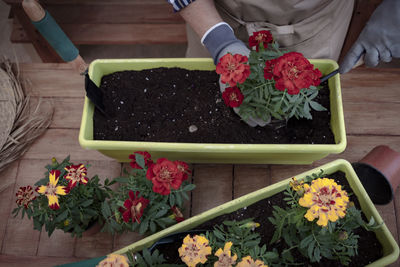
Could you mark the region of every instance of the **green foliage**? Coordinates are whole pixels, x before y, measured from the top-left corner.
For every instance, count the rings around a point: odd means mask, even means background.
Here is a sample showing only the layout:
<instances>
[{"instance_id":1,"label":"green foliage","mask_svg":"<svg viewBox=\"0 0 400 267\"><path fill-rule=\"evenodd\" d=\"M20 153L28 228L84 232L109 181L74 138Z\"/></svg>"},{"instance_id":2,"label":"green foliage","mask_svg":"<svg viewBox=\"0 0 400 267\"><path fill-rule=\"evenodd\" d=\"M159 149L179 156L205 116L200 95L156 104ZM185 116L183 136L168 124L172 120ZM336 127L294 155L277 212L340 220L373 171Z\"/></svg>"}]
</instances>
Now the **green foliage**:
<instances>
[{"instance_id":1,"label":"green foliage","mask_svg":"<svg viewBox=\"0 0 400 267\"><path fill-rule=\"evenodd\" d=\"M146 267L159 266L159 267L166 266L164 267L171 266L178 266L180 265L175 265L165 264L165 260L163 254L160 254L158 250L156 250L152 253L147 249L143 249L140 253L136 253L131 250L129 251L125 254L128 258L129 266L136 267Z\"/></svg>"},{"instance_id":2,"label":"green foliage","mask_svg":"<svg viewBox=\"0 0 400 267\"><path fill-rule=\"evenodd\" d=\"M190 191L194 189L195 185L190 183L188 180L183 181L178 191L171 188L171 193L168 195L162 195L153 191L153 186L152 181L146 178L147 168L144 163L143 156L136 153L136 162L144 169L134 169L130 172L124 169L124 176L113 179L113 182L118 182L120 186L117 190L112 192L112 197L107 201L103 203L102 212L105 222L104 230L112 233L130 231L134 231L140 234L151 233L155 233L172 225L177 222L173 213L172 207L176 206L181 212L184 208L184 200L189 198ZM149 200L149 204L144 210L139 222L130 220L126 223L122 218L123 211L125 210L124 203L129 197L129 191L139 192L139 196Z\"/></svg>"},{"instance_id":3,"label":"green foliage","mask_svg":"<svg viewBox=\"0 0 400 267\"><path fill-rule=\"evenodd\" d=\"M25 209L22 205L13 210L14 217L22 211L21 217L27 214L28 218L33 220L34 229L41 231L43 227L50 237L55 229L60 229L65 232L69 232L73 236L81 237L83 232L96 223L102 223L101 208L103 202L109 197L111 190L109 187L110 183L107 179L103 186L96 174L95 176L88 180L88 184L82 184L78 183L72 188L68 194L59 196L59 209L55 210L51 209L48 205L48 198L42 194L36 194L36 199ZM44 178L38 181L35 186L47 185L49 181L49 172L52 170L59 170L61 174L57 185L67 186L68 182L64 177L67 172L64 168L74 164L70 162L69 156L59 163L54 158L52 163L44 167L48 170L44 173Z\"/></svg>"},{"instance_id":4,"label":"green foliage","mask_svg":"<svg viewBox=\"0 0 400 267\"><path fill-rule=\"evenodd\" d=\"M308 88L301 89L299 94L295 95L288 94L287 90L284 91L276 90L274 79L268 80L264 78L264 70L266 61L277 58L288 52L280 50L278 45L275 41L273 44L269 45L269 49L265 50L261 46L259 52L252 50L249 55L250 75L244 83L238 85L244 97L243 103L240 106L239 115L246 121L249 117L260 118L265 121L269 121L272 117L278 120L287 120L293 117L299 119L301 118L312 119L311 110L322 111L327 110L314 100L318 95L319 87L311 86Z\"/></svg>"},{"instance_id":5,"label":"green foliage","mask_svg":"<svg viewBox=\"0 0 400 267\"><path fill-rule=\"evenodd\" d=\"M295 191L289 186L286 191L284 199L289 207L285 208L273 206L273 216L268 218L275 227L275 231L270 243L272 244L284 241L288 248L281 252L281 262L294 263L294 258L291 251L296 248L300 253L306 257L312 262L319 262L323 258L340 261L343 265L347 265L351 262L351 257L357 254L359 236L354 234L354 230L360 227L371 230L381 227L375 223L372 217L369 222L365 222L362 218L362 213L352 205L348 206L345 217L334 222L329 221L327 227L318 226L315 221L311 222L304 217L308 209L299 205L298 202L303 192L300 193ZM304 182L309 182L314 178L322 177L323 171L318 174L314 174L305 178Z\"/></svg>"}]
</instances>

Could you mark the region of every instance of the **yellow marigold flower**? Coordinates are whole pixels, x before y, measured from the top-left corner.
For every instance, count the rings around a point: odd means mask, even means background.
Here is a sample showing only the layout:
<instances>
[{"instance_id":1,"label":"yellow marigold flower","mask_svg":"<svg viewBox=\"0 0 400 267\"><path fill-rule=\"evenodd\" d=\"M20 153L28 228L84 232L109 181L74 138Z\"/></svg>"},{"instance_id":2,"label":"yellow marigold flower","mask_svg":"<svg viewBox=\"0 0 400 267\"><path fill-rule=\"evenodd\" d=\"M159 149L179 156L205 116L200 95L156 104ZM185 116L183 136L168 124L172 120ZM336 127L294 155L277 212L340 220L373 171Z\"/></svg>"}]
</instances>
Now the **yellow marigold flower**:
<instances>
[{"instance_id":1,"label":"yellow marigold flower","mask_svg":"<svg viewBox=\"0 0 400 267\"><path fill-rule=\"evenodd\" d=\"M289 182L289 184L294 191L298 191L302 189L303 189L304 183L304 181L299 181L294 177L293 176L292 181Z\"/></svg>"},{"instance_id":2,"label":"yellow marigold flower","mask_svg":"<svg viewBox=\"0 0 400 267\"><path fill-rule=\"evenodd\" d=\"M230 267L236 263L237 255L231 256L231 252L232 242L228 242L224 244L224 249L220 248L216 251L215 256L217 256L219 258L217 262L214 263L214 267Z\"/></svg>"},{"instance_id":3,"label":"yellow marigold flower","mask_svg":"<svg viewBox=\"0 0 400 267\"><path fill-rule=\"evenodd\" d=\"M129 267L129 265L126 257L122 255L116 254L109 254L108 256L97 265L97 267Z\"/></svg>"},{"instance_id":4,"label":"yellow marigold flower","mask_svg":"<svg viewBox=\"0 0 400 267\"><path fill-rule=\"evenodd\" d=\"M298 199L301 206L309 208L304 217L311 221L319 217L317 224L321 226L327 226L328 221L334 222L345 216L347 207L349 200L347 193L332 179L326 178L319 178L312 181L311 186L307 184L304 185L305 193L302 198Z\"/></svg>"},{"instance_id":5,"label":"yellow marigold flower","mask_svg":"<svg viewBox=\"0 0 400 267\"><path fill-rule=\"evenodd\" d=\"M59 179L60 171L58 170L51 170L49 174L49 182L47 186L43 185L35 189L38 193L46 195L48 199L48 204L50 208L55 210L59 209L58 195L65 195L68 193L68 189L64 186L57 186L58 181Z\"/></svg>"},{"instance_id":6,"label":"yellow marigold flower","mask_svg":"<svg viewBox=\"0 0 400 267\"><path fill-rule=\"evenodd\" d=\"M238 263L237 267L268 267L268 265L265 265L263 261L259 260L254 261L251 257L252 256L248 256L243 258L242 257L242 261Z\"/></svg>"},{"instance_id":7,"label":"yellow marigold flower","mask_svg":"<svg viewBox=\"0 0 400 267\"><path fill-rule=\"evenodd\" d=\"M192 238L188 235L184 238L182 246L178 249L179 255L185 264L190 267L195 267L199 263L204 264L207 260L207 256L211 254L211 250L212 250L210 246L208 246L209 242L206 238L202 236L196 235Z\"/></svg>"},{"instance_id":8,"label":"yellow marigold flower","mask_svg":"<svg viewBox=\"0 0 400 267\"><path fill-rule=\"evenodd\" d=\"M245 224L240 226L240 228L251 228L253 230L258 227L260 226L260 224L256 222L250 221L252 222L248 222Z\"/></svg>"}]
</instances>

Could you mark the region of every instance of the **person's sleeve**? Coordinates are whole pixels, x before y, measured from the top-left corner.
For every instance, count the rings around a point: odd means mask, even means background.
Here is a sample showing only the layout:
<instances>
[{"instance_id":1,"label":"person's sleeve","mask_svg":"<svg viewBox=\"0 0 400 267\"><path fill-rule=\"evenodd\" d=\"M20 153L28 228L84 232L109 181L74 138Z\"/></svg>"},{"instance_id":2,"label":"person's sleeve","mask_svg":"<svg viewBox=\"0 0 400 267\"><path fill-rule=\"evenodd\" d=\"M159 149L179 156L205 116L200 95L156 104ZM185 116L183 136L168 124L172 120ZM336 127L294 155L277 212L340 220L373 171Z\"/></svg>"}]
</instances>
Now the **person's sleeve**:
<instances>
[{"instance_id":1,"label":"person's sleeve","mask_svg":"<svg viewBox=\"0 0 400 267\"><path fill-rule=\"evenodd\" d=\"M173 6L174 12L178 12L196 0L166 0L167 2Z\"/></svg>"}]
</instances>

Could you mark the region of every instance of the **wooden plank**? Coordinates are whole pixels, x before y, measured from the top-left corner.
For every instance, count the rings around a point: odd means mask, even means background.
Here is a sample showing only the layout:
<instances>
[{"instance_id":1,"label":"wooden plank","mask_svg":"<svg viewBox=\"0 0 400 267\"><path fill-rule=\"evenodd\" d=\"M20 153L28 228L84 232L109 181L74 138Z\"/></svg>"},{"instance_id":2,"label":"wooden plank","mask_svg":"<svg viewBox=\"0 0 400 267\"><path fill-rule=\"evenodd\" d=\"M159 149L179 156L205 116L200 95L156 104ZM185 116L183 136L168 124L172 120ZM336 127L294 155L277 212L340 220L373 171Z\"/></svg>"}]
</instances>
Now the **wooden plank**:
<instances>
[{"instance_id":1,"label":"wooden plank","mask_svg":"<svg viewBox=\"0 0 400 267\"><path fill-rule=\"evenodd\" d=\"M20 216L16 217L11 216L8 218L6 234L3 241L2 253L12 255L22 255L31 256L36 255L39 242L40 231L33 229L33 222L26 217L22 220ZM29 185L33 186L35 182L44 177L45 167L50 161L50 159L44 160L31 159L29 160L21 160L18 169L16 184L16 188ZM16 205L12 206L16 208Z\"/></svg>"},{"instance_id":2,"label":"wooden plank","mask_svg":"<svg viewBox=\"0 0 400 267\"><path fill-rule=\"evenodd\" d=\"M84 101L84 97L78 98L63 98L55 97L50 99L46 98L40 100L48 102L48 106L53 105L54 111L51 124L50 124L49 128L64 129L79 129L80 127L83 108ZM32 97L30 104L32 112L34 108L36 108L39 98L37 97ZM47 106L47 103L46 106L43 106L44 110Z\"/></svg>"},{"instance_id":3,"label":"wooden plank","mask_svg":"<svg viewBox=\"0 0 400 267\"><path fill-rule=\"evenodd\" d=\"M225 164L216 165L194 164L194 173L193 180L197 187L192 192L192 205L191 216L193 216L229 201L233 199L232 188L232 177L233 165L223 165Z\"/></svg>"},{"instance_id":4,"label":"wooden plank","mask_svg":"<svg viewBox=\"0 0 400 267\"><path fill-rule=\"evenodd\" d=\"M74 159L77 161L82 160L86 160L90 161L95 160L102 160L109 161L109 158L94 150L89 150L85 149L80 146L78 141L79 131L78 129L49 129L40 137L35 141L28 151L24 154L23 159L49 159L49 157L64 158L69 154L73 160Z\"/></svg>"},{"instance_id":5,"label":"wooden plank","mask_svg":"<svg viewBox=\"0 0 400 267\"><path fill-rule=\"evenodd\" d=\"M392 202L386 205L375 205L375 206L382 218L389 230L392 234L397 243L399 243L397 227L397 223L395 213L395 208L393 200ZM393 267L398 266L399 266L400 262L400 259L397 259L397 261L389 266Z\"/></svg>"},{"instance_id":6,"label":"wooden plank","mask_svg":"<svg viewBox=\"0 0 400 267\"><path fill-rule=\"evenodd\" d=\"M350 102L353 103L363 103L367 102L380 103L400 103L400 69L396 68L372 68L358 67L340 77L341 81L342 95L345 104Z\"/></svg>"},{"instance_id":7,"label":"wooden plank","mask_svg":"<svg viewBox=\"0 0 400 267\"><path fill-rule=\"evenodd\" d=\"M20 64L21 78L27 80L27 88L32 96L51 97L73 97L82 98L85 96L84 81L84 77L74 71L70 64L65 63L59 64L43 64L37 63L35 64Z\"/></svg>"},{"instance_id":8,"label":"wooden plank","mask_svg":"<svg viewBox=\"0 0 400 267\"><path fill-rule=\"evenodd\" d=\"M1 183L0 192L0 238L1 241L0 250L3 245L4 238L6 233L6 228L8 219L11 215L11 211L16 207L15 200L15 194L17 189L15 187L16 180L18 167L20 162L18 160L8 166L3 172L0 172L0 179Z\"/></svg>"},{"instance_id":9,"label":"wooden plank","mask_svg":"<svg viewBox=\"0 0 400 267\"><path fill-rule=\"evenodd\" d=\"M28 256L21 254L17 256L7 255L0 255L0 267L12 267L31 266L52 267L56 265L70 263L78 261L85 260L85 258L67 257L42 257Z\"/></svg>"},{"instance_id":10,"label":"wooden plank","mask_svg":"<svg viewBox=\"0 0 400 267\"><path fill-rule=\"evenodd\" d=\"M47 232L43 231L41 232L37 255L40 256L63 257L73 257L76 238L71 237L71 234L62 232L62 230L56 229L49 238Z\"/></svg>"},{"instance_id":11,"label":"wooden plank","mask_svg":"<svg viewBox=\"0 0 400 267\"><path fill-rule=\"evenodd\" d=\"M273 184L289 178L295 177L295 176L311 169L313 169L313 166L307 165L271 165L271 184Z\"/></svg>"},{"instance_id":12,"label":"wooden plank","mask_svg":"<svg viewBox=\"0 0 400 267\"><path fill-rule=\"evenodd\" d=\"M82 237L81 239L77 239L76 244L74 256L82 258L87 257L93 258L94 257L104 256L111 252L113 247L113 238L112 234L100 232L92 236L86 237Z\"/></svg>"},{"instance_id":13,"label":"wooden plank","mask_svg":"<svg viewBox=\"0 0 400 267\"><path fill-rule=\"evenodd\" d=\"M51 5L105 5L136 5L143 4L144 1L140 0L41 0L40 3L46 6ZM165 3L165 0L153 0L151 1L147 1L144 3L148 4L152 4L157 5L163 3ZM3 0L5 3L10 4L18 4L22 3L23 0Z\"/></svg>"},{"instance_id":14,"label":"wooden plank","mask_svg":"<svg viewBox=\"0 0 400 267\"><path fill-rule=\"evenodd\" d=\"M347 145L346 150L342 153L338 155L336 154L332 154L323 159L320 160L313 163L313 166L319 166L321 165L339 158L348 160L350 162L356 162L360 160L376 146L381 145L386 145L390 147L396 151L400 151L400 136L381 136L351 135L347 135Z\"/></svg>"},{"instance_id":15,"label":"wooden plank","mask_svg":"<svg viewBox=\"0 0 400 267\"><path fill-rule=\"evenodd\" d=\"M138 234L140 233L134 232L125 232L127 233L119 234L115 235L114 240L114 246L112 250L115 251L123 248L134 243L135 242L140 240L144 238L145 236Z\"/></svg>"},{"instance_id":16,"label":"wooden plank","mask_svg":"<svg viewBox=\"0 0 400 267\"><path fill-rule=\"evenodd\" d=\"M346 128L346 134L360 134L364 135L368 134L379 135L400 135L399 128L400 122L400 118L399 114L400 110L400 103L381 103L371 102L367 103L365 102L357 103L344 101L343 105Z\"/></svg>"},{"instance_id":17,"label":"wooden plank","mask_svg":"<svg viewBox=\"0 0 400 267\"><path fill-rule=\"evenodd\" d=\"M110 44L160 44L167 43L171 44L182 43L187 43L185 26L182 24L164 24L160 25L156 24L64 24L59 26L61 27L74 44Z\"/></svg>"},{"instance_id":18,"label":"wooden plank","mask_svg":"<svg viewBox=\"0 0 400 267\"><path fill-rule=\"evenodd\" d=\"M267 186L271 184L270 169L269 165L234 165L234 198L237 198L257 190Z\"/></svg>"},{"instance_id":19,"label":"wooden plank","mask_svg":"<svg viewBox=\"0 0 400 267\"><path fill-rule=\"evenodd\" d=\"M153 1L143 1L139 2L133 2L129 5L125 4L103 5L91 5L67 4L63 5L55 4L56 5L51 4L47 5L47 10L59 24L70 24L68 23L80 24L152 24L175 23L184 24L184 21L181 16L173 12L172 6L165 1L158 3L153 3Z\"/></svg>"}]
</instances>

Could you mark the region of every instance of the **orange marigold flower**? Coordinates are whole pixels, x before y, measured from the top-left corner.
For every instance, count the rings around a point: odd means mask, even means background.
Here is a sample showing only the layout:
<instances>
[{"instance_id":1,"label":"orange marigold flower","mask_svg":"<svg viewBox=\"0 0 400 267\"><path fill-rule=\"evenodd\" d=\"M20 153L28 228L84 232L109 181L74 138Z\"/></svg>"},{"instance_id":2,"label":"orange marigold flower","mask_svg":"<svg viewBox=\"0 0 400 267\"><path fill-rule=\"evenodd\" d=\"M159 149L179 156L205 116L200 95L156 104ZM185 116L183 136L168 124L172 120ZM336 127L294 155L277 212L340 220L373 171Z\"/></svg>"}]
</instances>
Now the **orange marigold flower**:
<instances>
[{"instance_id":1,"label":"orange marigold flower","mask_svg":"<svg viewBox=\"0 0 400 267\"><path fill-rule=\"evenodd\" d=\"M324 227L328 225L328 221L334 222L345 216L348 203L350 202L346 191L342 190L341 186L336 183L333 179L325 178L319 178L312 181L311 185L305 184L304 187L305 192L302 198L298 199L301 206L309 208L304 217L311 221L318 218L317 224Z\"/></svg>"},{"instance_id":2,"label":"orange marigold flower","mask_svg":"<svg viewBox=\"0 0 400 267\"><path fill-rule=\"evenodd\" d=\"M16 195L17 198L16 203L20 206L24 206L26 210L27 209L29 204L34 200L36 199L36 196L34 196L33 188L31 186L28 186L24 187L20 187L17 192Z\"/></svg>"},{"instance_id":3,"label":"orange marigold flower","mask_svg":"<svg viewBox=\"0 0 400 267\"><path fill-rule=\"evenodd\" d=\"M109 255L96 266L99 267L129 267L128 261L126 257L122 255L116 254L111 254Z\"/></svg>"},{"instance_id":4,"label":"orange marigold flower","mask_svg":"<svg viewBox=\"0 0 400 267\"><path fill-rule=\"evenodd\" d=\"M250 257L252 256L248 256L241 259L243 260L237 264L237 267L268 267L268 265L265 265L263 261L259 260L255 260L255 261Z\"/></svg>"},{"instance_id":5,"label":"orange marigold flower","mask_svg":"<svg viewBox=\"0 0 400 267\"><path fill-rule=\"evenodd\" d=\"M247 63L249 57L238 54L233 55L228 53L222 57L216 67L216 72L221 75L221 82L225 84L228 83L232 87L237 85L237 83L243 83L247 78L250 74L250 67Z\"/></svg>"},{"instance_id":6,"label":"orange marigold flower","mask_svg":"<svg viewBox=\"0 0 400 267\"><path fill-rule=\"evenodd\" d=\"M38 193L46 195L48 199L48 204L50 208L55 210L59 209L59 205L58 198L59 195L65 195L68 193L68 189L64 186L57 185L57 184L59 180L60 171L58 170L51 170L49 174L49 182L46 186L44 185L43 185L35 189Z\"/></svg>"},{"instance_id":7,"label":"orange marigold flower","mask_svg":"<svg viewBox=\"0 0 400 267\"><path fill-rule=\"evenodd\" d=\"M208 246L209 242L206 238L202 236L196 235L192 238L188 235L184 238L182 246L178 249L179 255L181 259L187 266L191 267L195 267L199 263L204 264L207 260L207 256L210 255L212 250L210 246Z\"/></svg>"},{"instance_id":8,"label":"orange marigold flower","mask_svg":"<svg viewBox=\"0 0 400 267\"><path fill-rule=\"evenodd\" d=\"M237 258L237 254L234 254L232 257L231 252L232 242L228 242L224 244L224 249L220 248L216 251L215 256L219 257L218 258L218 261L214 263L214 267L230 267L236 263Z\"/></svg>"},{"instance_id":9,"label":"orange marigold flower","mask_svg":"<svg viewBox=\"0 0 400 267\"><path fill-rule=\"evenodd\" d=\"M273 39L273 37L270 31L265 30L261 30L263 31L254 32L252 36L249 37L249 46L252 47L256 46L256 50L258 53L260 46L261 43L264 49L266 49L267 48L269 43L272 43Z\"/></svg>"},{"instance_id":10,"label":"orange marigold flower","mask_svg":"<svg viewBox=\"0 0 400 267\"><path fill-rule=\"evenodd\" d=\"M64 178L69 181L68 187L71 189L76 186L77 183L86 184L87 184L88 180L87 176L87 169L83 164L79 164L77 165L73 165L67 166L64 168L67 172L67 173Z\"/></svg>"}]
</instances>

